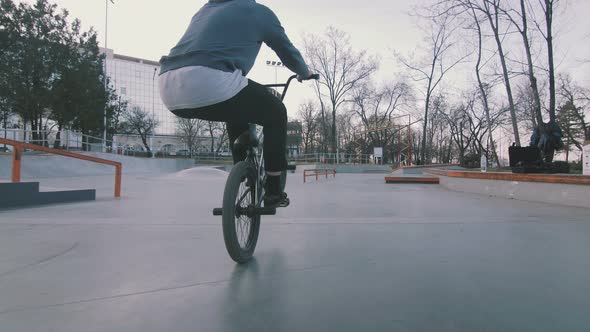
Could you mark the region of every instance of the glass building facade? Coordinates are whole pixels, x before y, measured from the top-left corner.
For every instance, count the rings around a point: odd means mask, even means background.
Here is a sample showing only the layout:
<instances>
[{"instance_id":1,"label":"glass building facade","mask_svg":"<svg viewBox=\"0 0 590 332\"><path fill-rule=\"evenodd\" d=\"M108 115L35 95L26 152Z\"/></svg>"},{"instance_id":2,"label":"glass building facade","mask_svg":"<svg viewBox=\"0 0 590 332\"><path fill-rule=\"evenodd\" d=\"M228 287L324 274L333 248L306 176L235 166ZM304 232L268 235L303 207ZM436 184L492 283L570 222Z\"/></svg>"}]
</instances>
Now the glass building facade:
<instances>
[{"instance_id":1,"label":"glass building facade","mask_svg":"<svg viewBox=\"0 0 590 332\"><path fill-rule=\"evenodd\" d=\"M159 62L116 54L112 49L106 49L106 71L117 94L129 103L129 107L139 107L145 111L152 114L158 120L159 124L156 130L156 135L175 135L176 121L174 115L166 109L160 97L159 92L158 77L160 69Z\"/></svg>"}]
</instances>

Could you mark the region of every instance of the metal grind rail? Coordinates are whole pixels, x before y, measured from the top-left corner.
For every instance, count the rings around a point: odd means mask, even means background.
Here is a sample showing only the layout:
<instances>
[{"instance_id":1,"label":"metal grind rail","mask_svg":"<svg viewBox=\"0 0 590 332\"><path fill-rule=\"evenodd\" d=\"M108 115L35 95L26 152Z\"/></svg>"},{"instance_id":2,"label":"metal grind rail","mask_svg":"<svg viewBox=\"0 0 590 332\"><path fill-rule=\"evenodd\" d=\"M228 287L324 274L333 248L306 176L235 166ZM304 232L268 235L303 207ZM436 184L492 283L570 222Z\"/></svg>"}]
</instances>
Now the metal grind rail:
<instances>
[{"instance_id":1,"label":"metal grind rail","mask_svg":"<svg viewBox=\"0 0 590 332\"><path fill-rule=\"evenodd\" d=\"M334 179L336 175L336 169L307 169L309 170L304 170L303 175L303 182L306 183L307 176L308 177L314 177L315 175L316 181L319 180L319 176L323 176L327 179L329 175L333 175Z\"/></svg>"},{"instance_id":2,"label":"metal grind rail","mask_svg":"<svg viewBox=\"0 0 590 332\"><path fill-rule=\"evenodd\" d=\"M12 182L17 183L21 182L21 173L22 153L23 149L28 149L76 159L88 161L101 164L109 165L115 167L115 185L114 196L118 198L121 194L122 168L122 164L118 162L74 153L45 147L37 145L1 138L0 139L0 144L6 144L14 147L12 163Z\"/></svg>"}]
</instances>

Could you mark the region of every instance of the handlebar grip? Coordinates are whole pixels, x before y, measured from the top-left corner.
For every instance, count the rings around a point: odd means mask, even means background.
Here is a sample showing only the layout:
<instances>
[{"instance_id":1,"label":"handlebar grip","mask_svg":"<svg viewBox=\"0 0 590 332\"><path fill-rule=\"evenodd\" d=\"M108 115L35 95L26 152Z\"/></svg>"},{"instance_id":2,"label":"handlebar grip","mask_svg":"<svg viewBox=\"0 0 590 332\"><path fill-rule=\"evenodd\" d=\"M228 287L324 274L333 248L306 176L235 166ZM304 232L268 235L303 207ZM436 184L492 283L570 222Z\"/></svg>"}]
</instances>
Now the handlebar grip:
<instances>
[{"instance_id":1,"label":"handlebar grip","mask_svg":"<svg viewBox=\"0 0 590 332\"><path fill-rule=\"evenodd\" d=\"M313 74L308 78L311 80L318 80L320 79L320 75L316 73L317 74Z\"/></svg>"}]
</instances>

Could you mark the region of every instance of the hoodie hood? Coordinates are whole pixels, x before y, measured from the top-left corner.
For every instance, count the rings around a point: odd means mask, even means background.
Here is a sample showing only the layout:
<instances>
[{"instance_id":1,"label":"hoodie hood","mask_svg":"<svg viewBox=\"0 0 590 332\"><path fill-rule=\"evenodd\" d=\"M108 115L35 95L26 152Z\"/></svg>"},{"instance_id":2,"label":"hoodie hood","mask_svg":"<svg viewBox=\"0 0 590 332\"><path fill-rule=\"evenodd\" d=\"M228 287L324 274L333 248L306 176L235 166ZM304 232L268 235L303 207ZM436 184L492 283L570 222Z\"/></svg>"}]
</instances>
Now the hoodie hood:
<instances>
[{"instance_id":1,"label":"hoodie hood","mask_svg":"<svg viewBox=\"0 0 590 332\"><path fill-rule=\"evenodd\" d=\"M282 62L292 71L301 76L309 76L309 70L299 51L294 47L277 17L268 7L259 4L254 0L208 0L204 6L194 15L188 28L180 40L167 56L162 57L160 75L176 69L193 66L200 66L231 73L240 70L243 76L247 75L252 68L263 43L267 44L279 57Z\"/></svg>"},{"instance_id":2,"label":"hoodie hood","mask_svg":"<svg viewBox=\"0 0 590 332\"><path fill-rule=\"evenodd\" d=\"M254 3L257 1L253 0L210 0L207 2L212 3L222 3L234 1L243 1L254 2Z\"/></svg>"}]
</instances>

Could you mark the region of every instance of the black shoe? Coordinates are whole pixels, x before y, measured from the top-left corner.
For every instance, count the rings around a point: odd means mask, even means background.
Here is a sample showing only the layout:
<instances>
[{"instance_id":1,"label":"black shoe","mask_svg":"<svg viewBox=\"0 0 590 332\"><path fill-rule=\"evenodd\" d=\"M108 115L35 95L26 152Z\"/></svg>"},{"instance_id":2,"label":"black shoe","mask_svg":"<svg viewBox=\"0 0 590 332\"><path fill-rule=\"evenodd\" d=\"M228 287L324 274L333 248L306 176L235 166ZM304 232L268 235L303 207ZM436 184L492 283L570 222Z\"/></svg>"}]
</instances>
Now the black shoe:
<instances>
[{"instance_id":1,"label":"black shoe","mask_svg":"<svg viewBox=\"0 0 590 332\"><path fill-rule=\"evenodd\" d=\"M264 199L264 203L265 207L273 207L277 208L281 207L285 207L289 206L290 202L288 195L284 192L279 195L275 195L269 194L267 193Z\"/></svg>"}]
</instances>

